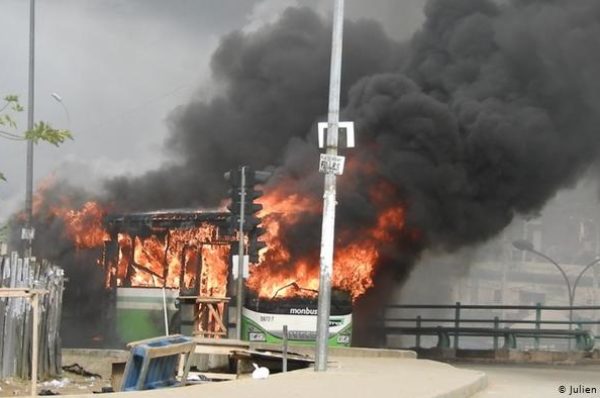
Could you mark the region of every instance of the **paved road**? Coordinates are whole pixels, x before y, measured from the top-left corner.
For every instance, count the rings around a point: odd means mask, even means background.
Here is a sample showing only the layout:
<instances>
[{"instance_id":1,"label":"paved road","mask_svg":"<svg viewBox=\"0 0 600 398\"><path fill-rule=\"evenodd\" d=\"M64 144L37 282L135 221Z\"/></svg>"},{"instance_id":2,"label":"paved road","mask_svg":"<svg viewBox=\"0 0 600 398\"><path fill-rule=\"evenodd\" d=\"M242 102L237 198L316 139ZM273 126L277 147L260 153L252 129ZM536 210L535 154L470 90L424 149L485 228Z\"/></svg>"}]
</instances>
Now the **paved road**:
<instances>
[{"instance_id":1,"label":"paved road","mask_svg":"<svg viewBox=\"0 0 600 398\"><path fill-rule=\"evenodd\" d=\"M531 365L527 366L519 365L457 365L461 368L483 371L488 375L488 387L483 391L473 396L473 398L510 398L514 397L523 398L546 398L551 397L586 398L591 397L600 398L600 366L571 366L563 365L553 366ZM585 393L577 393L576 389L581 385L591 388L595 388L597 392ZM558 392L561 386L565 387L565 393Z\"/></svg>"},{"instance_id":2,"label":"paved road","mask_svg":"<svg viewBox=\"0 0 600 398\"><path fill-rule=\"evenodd\" d=\"M333 362L327 372L315 372L311 368L292 372L275 374L263 380L255 380L249 377L234 381L167 389L110 394L110 397L137 398L229 398L233 397L254 398L385 398L466 398L485 387L485 375L481 372L457 368L440 362L407 358L379 357L356 357L330 357ZM86 395L70 396L74 398L99 398L101 395Z\"/></svg>"}]
</instances>

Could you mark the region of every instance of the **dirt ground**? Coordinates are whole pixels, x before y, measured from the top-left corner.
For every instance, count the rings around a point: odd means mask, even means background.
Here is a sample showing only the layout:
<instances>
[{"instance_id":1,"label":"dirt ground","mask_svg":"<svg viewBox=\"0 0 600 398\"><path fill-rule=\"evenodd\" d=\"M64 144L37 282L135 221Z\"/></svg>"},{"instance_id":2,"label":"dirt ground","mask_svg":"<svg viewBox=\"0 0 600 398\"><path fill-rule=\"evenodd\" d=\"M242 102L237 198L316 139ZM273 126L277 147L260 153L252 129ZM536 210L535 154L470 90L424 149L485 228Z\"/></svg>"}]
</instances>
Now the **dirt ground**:
<instances>
[{"instance_id":1,"label":"dirt ground","mask_svg":"<svg viewBox=\"0 0 600 398\"><path fill-rule=\"evenodd\" d=\"M54 394L65 395L81 394L97 392L102 392L103 387L106 388L111 387L111 373L112 363L117 362L124 362L127 357L127 353L123 351L85 350L66 350L63 350L62 365L66 366L74 364L78 364L88 372L97 374L101 377L87 376L83 376L65 371L58 377L48 379L39 381L37 389L39 395L43 395L44 392L50 392ZM12 379L0 381L0 397L21 396L28 396L30 391L30 380Z\"/></svg>"},{"instance_id":2,"label":"dirt ground","mask_svg":"<svg viewBox=\"0 0 600 398\"><path fill-rule=\"evenodd\" d=\"M39 395L62 395L77 394L97 392L101 392L103 387L110 387L110 379L90 377L85 377L63 372L62 376L57 378L39 382L37 391ZM15 396L29 396L30 383L29 380L9 379L10 380L0 381L0 396L4 397ZM43 392L51 392L52 394L45 393Z\"/></svg>"}]
</instances>

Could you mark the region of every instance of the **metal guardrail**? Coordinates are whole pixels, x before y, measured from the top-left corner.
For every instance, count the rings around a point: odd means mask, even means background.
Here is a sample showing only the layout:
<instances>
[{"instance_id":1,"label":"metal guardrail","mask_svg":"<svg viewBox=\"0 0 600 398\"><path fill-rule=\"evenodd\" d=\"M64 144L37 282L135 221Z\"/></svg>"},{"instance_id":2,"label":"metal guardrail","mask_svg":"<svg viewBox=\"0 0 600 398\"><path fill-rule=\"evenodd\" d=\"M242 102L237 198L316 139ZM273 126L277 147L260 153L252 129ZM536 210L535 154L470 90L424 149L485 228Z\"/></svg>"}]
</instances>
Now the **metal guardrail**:
<instances>
[{"instance_id":1,"label":"metal guardrail","mask_svg":"<svg viewBox=\"0 0 600 398\"><path fill-rule=\"evenodd\" d=\"M382 316L383 329L386 336L393 335L415 335L416 348L421 348L421 336L438 336L438 348L459 347L460 337L492 337L494 351L499 349L499 338L504 337L504 348L516 348L517 338L533 338L535 350L540 348L540 340L545 338L560 339L575 339L578 350L591 350L594 346L594 336L589 327L593 325L600 325L600 320L579 320L575 321L543 320L543 313L550 311L595 311L600 310L600 306L544 306L540 304L534 305L466 305L458 302L453 305L389 305L384 308ZM419 315L412 317L401 315L407 310L451 310L454 314L452 318L437 317L426 317ZM502 319L498 316L489 317L496 312L515 311L531 311L535 311L535 320L521 319ZM549 328L545 325L566 325L566 328ZM450 336L453 336L453 344L450 344ZM532 325L532 328L526 328L525 325ZM469 316L463 317L467 311ZM477 316L483 312L483 317Z\"/></svg>"}]
</instances>

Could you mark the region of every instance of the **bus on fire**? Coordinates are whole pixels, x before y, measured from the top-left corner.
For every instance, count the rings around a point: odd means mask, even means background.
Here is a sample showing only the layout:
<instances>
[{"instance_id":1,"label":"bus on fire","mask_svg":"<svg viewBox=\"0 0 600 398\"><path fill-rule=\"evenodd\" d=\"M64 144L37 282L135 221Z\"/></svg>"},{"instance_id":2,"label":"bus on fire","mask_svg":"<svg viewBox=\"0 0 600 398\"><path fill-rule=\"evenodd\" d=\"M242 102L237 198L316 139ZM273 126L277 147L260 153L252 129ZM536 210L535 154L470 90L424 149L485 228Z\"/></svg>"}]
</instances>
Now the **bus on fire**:
<instances>
[{"instance_id":1,"label":"bus on fire","mask_svg":"<svg viewBox=\"0 0 600 398\"><path fill-rule=\"evenodd\" d=\"M287 324L288 332L288 339L291 344L314 345L316 338L317 310L317 298L315 294L310 297L288 297L260 298L250 292L246 297L242 315L242 339L253 342L281 343L283 339L283 327ZM329 323L329 345L347 347L351 345L352 325L352 301L349 294L335 289L332 293L332 299Z\"/></svg>"}]
</instances>

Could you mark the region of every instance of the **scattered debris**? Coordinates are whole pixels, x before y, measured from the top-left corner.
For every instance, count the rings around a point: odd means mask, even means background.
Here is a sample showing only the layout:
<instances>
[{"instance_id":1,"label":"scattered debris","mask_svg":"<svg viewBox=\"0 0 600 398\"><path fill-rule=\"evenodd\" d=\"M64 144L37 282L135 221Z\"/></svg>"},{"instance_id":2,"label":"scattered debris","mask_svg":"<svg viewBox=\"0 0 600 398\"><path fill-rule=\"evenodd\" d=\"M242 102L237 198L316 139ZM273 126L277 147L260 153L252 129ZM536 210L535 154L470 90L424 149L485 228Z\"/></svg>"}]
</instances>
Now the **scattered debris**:
<instances>
[{"instance_id":1,"label":"scattered debris","mask_svg":"<svg viewBox=\"0 0 600 398\"><path fill-rule=\"evenodd\" d=\"M33 258L19 258L18 253L14 252L10 255L0 255L0 287L7 295L7 289L32 289L48 291L39 298L39 324L38 328L40 332L38 340L39 358L45 358L38 363L38 378L56 377L60 374L61 342L59 334L63 292L64 288L64 270L44 260L38 261ZM0 299L0 361L6 366L0 366L0 378L17 377L23 379L28 379L31 371L31 354L33 347L32 333L33 327L33 314L28 297L11 297Z\"/></svg>"},{"instance_id":2,"label":"scattered debris","mask_svg":"<svg viewBox=\"0 0 600 398\"><path fill-rule=\"evenodd\" d=\"M189 375L188 373L187 381L190 382L210 382L210 381L205 375L197 373L190 373Z\"/></svg>"},{"instance_id":3,"label":"scattered debris","mask_svg":"<svg viewBox=\"0 0 600 398\"><path fill-rule=\"evenodd\" d=\"M101 378L102 378L102 376L96 373L89 372L80 365L78 363L74 363L74 364L63 366L62 368L64 371L72 373L86 377Z\"/></svg>"},{"instance_id":4,"label":"scattered debris","mask_svg":"<svg viewBox=\"0 0 600 398\"><path fill-rule=\"evenodd\" d=\"M93 391L93 394L113 393L115 392L113 388L111 387L102 387L101 391Z\"/></svg>"},{"instance_id":5,"label":"scattered debris","mask_svg":"<svg viewBox=\"0 0 600 398\"><path fill-rule=\"evenodd\" d=\"M59 380L55 379L41 383L42 387L46 387L63 388L64 387L70 383L70 380L67 378L63 378L65 379Z\"/></svg>"},{"instance_id":6,"label":"scattered debris","mask_svg":"<svg viewBox=\"0 0 600 398\"><path fill-rule=\"evenodd\" d=\"M252 378L255 379L265 379L269 376L270 372L268 368L264 367L259 367L256 363L252 363L255 369L252 373Z\"/></svg>"},{"instance_id":7,"label":"scattered debris","mask_svg":"<svg viewBox=\"0 0 600 398\"><path fill-rule=\"evenodd\" d=\"M52 396L59 395L61 394L52 391L48 389L44 389L40 391L38 395L41 396Z\"/></svg>"}]
</instances>

